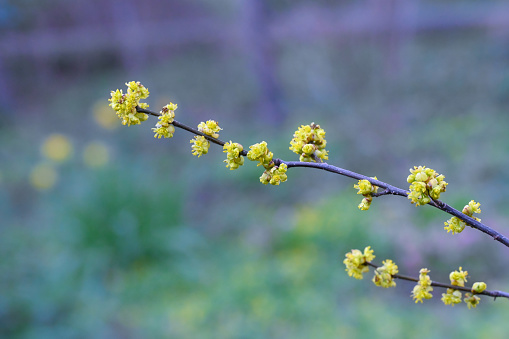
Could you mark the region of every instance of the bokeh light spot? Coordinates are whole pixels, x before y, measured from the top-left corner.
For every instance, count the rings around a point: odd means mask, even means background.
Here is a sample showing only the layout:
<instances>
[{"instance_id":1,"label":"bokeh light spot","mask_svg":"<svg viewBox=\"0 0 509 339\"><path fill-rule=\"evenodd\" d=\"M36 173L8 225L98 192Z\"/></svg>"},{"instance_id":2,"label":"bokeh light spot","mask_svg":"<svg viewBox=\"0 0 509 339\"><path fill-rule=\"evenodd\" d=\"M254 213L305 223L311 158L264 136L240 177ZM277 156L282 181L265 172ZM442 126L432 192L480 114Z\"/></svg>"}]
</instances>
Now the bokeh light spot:
<instances>
[{"instance_id":1,"label":"bokeh light spot","mask_svg":"<svg viewBox=\"0 0 509 339\"><path fill-rule=\"evenodd\" d=\"M112 108L108 106L107 102L101 100L96 102L93 108L93 116L96 123L103 128L108 130L112 130L116 128L120 125L118 118Z\"/></svg>"},{"instance_id":2,"label":"bokeh light spot","mask_svg":"<svg viewBox=\"0 0 509 339\"><path fill-rule=\"evenodd\" d=\"M88 167L95 168L101 167L105 165L109 162L110 155L108 154L110 153L106 145L99 141L93 141L88 144L85 148L83 155L83 161Z\"/></svg>"},{"instance_id":3,"label":"bokeh light spot","mask_svg":"<svg viewBox=\"0 0 509 339\"><path fill-rule=\"evenodd\" d=\"M68 159L72 153L73 149L72 145L68 137L61 134L52 134L46 139L42 145L41 150L42 154L47 158L58 162L62 162Z\"/></svg>"},{"instance_id":4,"label":"bokeh light spot","mask_svg":"<svg viewBox=\"0 0 509 339\"><path fill-rule=\"evenodd\" d=\"M46 163L42 163L35 166L32 170L30 176L30 182L35 189L41 190L45 190L49 189L54 186L58 178L58 174L53 166Z\"/></svg>"}]
</instances>

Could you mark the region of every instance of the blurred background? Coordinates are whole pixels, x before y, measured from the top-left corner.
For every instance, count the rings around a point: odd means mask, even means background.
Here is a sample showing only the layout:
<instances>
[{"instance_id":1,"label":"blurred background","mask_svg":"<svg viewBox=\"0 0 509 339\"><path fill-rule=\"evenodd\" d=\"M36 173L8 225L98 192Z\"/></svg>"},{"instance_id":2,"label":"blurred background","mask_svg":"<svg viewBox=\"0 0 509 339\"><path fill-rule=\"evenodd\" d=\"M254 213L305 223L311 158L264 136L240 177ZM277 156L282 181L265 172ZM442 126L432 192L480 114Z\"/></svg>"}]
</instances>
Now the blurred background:
<instances>
[{"instance_id":1,"label":"blurred background","mask_svg":"<svg viewBox=\"0 0 509 339\"><path fill-rule=\"evenodd\" d=\"M347 276L342 262L347 251L371 245L379 262L390 257L399 265L401 274L417 276L420 268L427 267L433 280L447 282L449 273L461 266L469 272L469 282L486 281L489 289L509 291L508 249L472 228L452 237L442 229L449 216L429 207L416 208L397 196L376 199L368 212L361 212L352 179L314 170L290 169L287 182L278 187L260 185L261 169L251 162L232 172L224 166L222 148L212 146L208 155L198 158L191 156L190 134L179 129L170 140L153 139L154 117L140 126L123 127L107 103L111 90L124 89L126 81L139 80L152 92L147 101L155 111L170 101L178 104L177 120L192 126L212 118L222 126L221 139L248 145L265 140L276 156L289 161L299 159L288 148L293 133L301 124L318 123L326 130L330 163L405 188L409 167L423 164L445 174L449 186L442 200L460 209L472 199L482 203L482 221L505 234L509 234L508 188L509 114L509 5L507 1L371 0L351 1L227 0L147 1L119 0L0 0L0 293L0 338L290 338L384 338L503 337L507 330L509 300L483 298L477 309L468 310L464 303L453 308L440 303L442 289L435 288L434 298L416 306L410 296L413 285L399 280L393 289L377 288L369 275L360 282Z\"/></svg>"}]
</instances>

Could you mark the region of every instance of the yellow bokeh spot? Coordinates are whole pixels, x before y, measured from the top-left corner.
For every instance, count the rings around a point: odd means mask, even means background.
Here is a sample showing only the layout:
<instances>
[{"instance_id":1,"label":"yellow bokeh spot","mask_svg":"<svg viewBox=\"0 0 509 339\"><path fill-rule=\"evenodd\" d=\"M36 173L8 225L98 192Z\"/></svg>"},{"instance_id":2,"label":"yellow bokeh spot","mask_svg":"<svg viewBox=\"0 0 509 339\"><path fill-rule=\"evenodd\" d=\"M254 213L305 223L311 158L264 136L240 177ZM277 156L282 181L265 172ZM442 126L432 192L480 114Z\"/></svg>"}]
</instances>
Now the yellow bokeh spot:
<instances>
[{"instance_id":1,"label":"yellow bokeh spot","mask_svg":"<svg viewBox=\"0 0 509 339\"><path fill-rule=\"evenodd\" d=\"M107 164L109 160L109 151L107 147L103 142L95 141L88 144L85 148L83 155L83 161L88 167L95 168L101 167Z\"/></svg>"},{"instance_id":2,"label":"yellow bokeh spot","mask_svg":"<svg viewBox=\"0 0 509 339\"><path fill-rule=\"evenodd\" d=\"M106 129L111 130L115 129L120 125L118 121L118 117L114 113L112 110L104 100L100 100L95 103L93 107L93 116L96 123L100 126Z\"/></svg>"},{"instance_id":3,"label":"yellow bokeh spot","mask_svg":"<svg viewBox=\"0 0 509 339\"><path fill-rule=\"evenodd\" d=\"M69 138L63 135L59 134L52 134L46 139L42 145L41 150L43 155L48 159L60 162L67 160L70 156L72 152L73 148Z\"/></svg>"},{"instance_id":4,"label":"yellow bokeh spot","mask_svg":"<svg viewBox=\"0 0 509 339\"><path fill-rule=\"evenodd\" d=\"M52 165L45 163L41 163L33 168L30 174L30 184L37 189L42 190L46 190L54 186L58 178L58 175L55 169Z\"/></svg>"}]
</instances>

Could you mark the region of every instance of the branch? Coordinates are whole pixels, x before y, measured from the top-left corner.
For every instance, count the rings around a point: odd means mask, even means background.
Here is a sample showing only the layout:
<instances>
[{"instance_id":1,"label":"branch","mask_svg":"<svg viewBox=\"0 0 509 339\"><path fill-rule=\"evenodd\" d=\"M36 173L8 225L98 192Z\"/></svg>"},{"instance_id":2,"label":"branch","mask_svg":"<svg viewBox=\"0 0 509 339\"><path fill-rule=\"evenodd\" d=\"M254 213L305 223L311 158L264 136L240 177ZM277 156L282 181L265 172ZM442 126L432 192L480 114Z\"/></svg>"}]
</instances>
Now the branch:
<instances>
[{"instance_id":1,"label":"branch","mask_svg":"<svg viewBox=\"0 0 509 339\"><path fill-rule=\"evenodd\" d=\"M219 139L215 138L212 137L198 130L179 122L175 120L170 124L175 125L173 126L183 129L191 133L205 137L208 140L215 144L222 146L224 146L225 142ZM136 107L137 112L141 113L145 113L151 115L159 117L161 114L145 109L144 109L137 106ZM243 150L240 154L244 156L247 156L247 151Z\"/></svg>"},{"instance_id":2,"label":"branch","mask_svg":"<svg viewBox=\"0 0 509 339\"><path fill-rule=\"evenodd\" d=\"M273 160L275 165L286 164L288 168L297 167L303 167L319 169L345 176L359 180L367 180L373 185L383 188L385 190L371 196L375 197L391 194L407 198L410 191L404 190L373 178L328 164L321 162L311 163L313 162L287 161L277 158ZM473 228L489 235L495 240L509 247L509 239L505 236L486 225L470 217L447 204L439 200L431 200L428 204L460 219ZM191 133L202 136L213 143L224 147L225 142L205 134L196 129L174 120L172 124L176 127L183 129ZM136 106L137 112L144 113L155 116L160 116L161 114ZM246 157L248 152L244 150L240 154ZM322 160L315 157L315 160Z\"/></svg>"},{"instance_id":3,"label":"branch","mask_svg":"<svg viewBox=\"0 0 509 339\"><path fill-rule=\"evenodd\" d=\"M386 183L366 176L325 163L315 163L291 161L287 162L276 158L275 162L277 166L277 160L281 163L285 163L288 168L295 167L306 167L320 169L338 174L360 180L367 180L374 185L385 189L384 191L378 194L373 194L374 197L390 194L407 197L409 192ZM431 200L428 204L456 217L462 220L470 226L493 237L497 241L509 247L509 239L505 236L486 225L478 221L455 209L449 205L439 200Z\"/></svg>"},{"instance_id":4,"label":"branch","mask_svg":"<svg viewBox=\"0 0 509 339\"><path fill-rule=\"evenodd\" d=\"M472 288L465 287L452 285L434 281L432 281L431 286L439 287L449 289L453 289L462 291L472 293ZM508 298L509 300L509 293L500 291L495 291L485 290L479 293L474 293L477 295L485 295L493 297L495 299L499 297ZM399 274L392 274L392 277L402 280L405 280L415 282L419 282L418 278L407 276ZM380 266L367 261L366 264L370 266L375 268L379 268Z\"/></svg>"}]
</instances>

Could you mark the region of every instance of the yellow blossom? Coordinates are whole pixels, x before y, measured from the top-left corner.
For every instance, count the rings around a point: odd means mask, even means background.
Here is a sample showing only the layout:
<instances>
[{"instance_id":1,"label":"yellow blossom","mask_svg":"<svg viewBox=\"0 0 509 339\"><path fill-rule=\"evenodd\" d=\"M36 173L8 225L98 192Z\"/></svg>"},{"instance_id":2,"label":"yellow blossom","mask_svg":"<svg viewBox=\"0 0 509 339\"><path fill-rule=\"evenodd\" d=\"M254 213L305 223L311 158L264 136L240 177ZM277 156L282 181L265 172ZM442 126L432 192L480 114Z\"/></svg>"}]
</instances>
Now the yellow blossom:
<instances>
[{"instance_id":1,"label":"yellow blossom","mask_svg":"<svg viewBox=\"0 0 509 339\"><path fill-rule=\"evenodd\" d=\"M354 185L354 188L358 189L357 195L358 194L362 194L364 197L360 204L358 206L359 209L364 210L368 210L370 206L373 199L372 194L377 192L378 188L378 186L373 185L368 181L370 180L359 180L357 184ZM376 180L377 180L376 176L372 178Z\"/></svg>"},{"instance_id":2,"label":"yellow blossom","mask_svg":"<svg viewBox=\"0 0 509 339\"><path fill-rule=\"evenodd\" d=\"M201 122L198 126L198 130L201 132L214 138L218 138L219 134L218 133L221 129L216 121L212 120L208 120L207 122Z\"/></svg>"},{"instance_id":3,"label":"yellow blossom","mask_svg":"<svg viewBox=\"0 0 509 339\"><path fill-rule=\"evenodd\" d=\"M460 233L465 229L466 223L462 220L457 217L453 216L444 223L445 227L444 228L448 233L451 232L453 233L451 234ZM473 218L478 221L481 221L481 219L473 216L474 213L481 213L480 203L476 203L473 199L468 204L463 207L462 213L463 213Z\"/></svg>"},{"instance_id":4,"label":"yellow blossom","mask_svg":"<svg viewBox=\"0 0 509 339\"><path fill-rule=\"evenodd\" d=\"M278 185L282 182L285 182L287 179L286 170L287 172L287 165L283 163L282 165L272 167L272 168L265 171L260 178L260 182L264 184L268 184L269 183L273 185Z\"/></svg>"},{"instance_id":5,"label":"yellow blossom","mask_svg":"<svg viewBox=\"0 0 509 339\"><path fill-rule=\"evenodd\" d=\"M427 275L430 271L426 268L420 270L419 280L418 284L414 287L411 295L414 300L415 298L415 303L419 302L423 303L423 299L428 299L432 298L432 294L429 292L433 291L433 287L431 285L431 278Z\"/></svg>"},{"instance_id":6,"label":"yellow blossom","mask_svg":"<svg viewBox=\"0 0 509 339\"><path fill-rule=\"evenodd\" d=\"M447 293L443 293L442 296L442 303L443 301L445 305L450 305L454 306L456 304L461 303L462 293L458 290L451 289L447 289Z\"/></svg>"},{"instance_id":7,"label":"yellow blossom","mask_svg":"<svg viewBox=\"0 0 509 339\"><path fill-rule=\"evenodd\" d=\"M459 286L464 287L465 282L467 282L467 279L468 271L463 271L461 266L459 269L460 270L451 272L449 277L450 277L451 284L455 286Z\"/></svg>"},{"instance_id":8,"label":"yellow blossom","mask_svg":"<svg viewBox=\"0 0 509 339\"><path fill-rule=\"evenodd\" d=\"M480 300L480 299L478 296L468 293L465 294L464 302L467 304L468 308L468 309L475 308L479 304Z\"/></svg>"},{"instance_id":9,"label":"yellow blossom","mask_svg":"<svg viewBox=\"0 0 509 339\"><path fill-rule=\"evenodd\" d=\"M205 137L201 136L196 136L189 142L193 144L192 147L192 153L193 155L197 155L199 157L203 155L208 153L208 150L210 146L210 143Z\"/></svg>"},{"instance_id":10,"label":"yellow blossom","mask_svg":"<svg viewBox=\"0 0 509 339\"><path fill-rule=\"evenodd\" d=\"M357 249L355 249L350 252L346 253L345 258L343 262L345 264L348 275L357 279L363 279L363 273L369 272L369 266L365 263L371 261L376 257L373 255L373 251L369 246L364 249L364 253Z\"/></svg>"},{"instance_id":11,"label":"yellow blossom","mask_svg":"<svg viewBox=\"0 0 509 339\"><path fill-rule=\"evenodd\" d=\"M121 90L111 91L111 98L107 100L110 101L109 105L114 109L117 115L122 121L122 125L136 125L148 119L148 115L144 113L138 113L136 107L139 107L145 109L150 106L146 103L141 103L140 100L145 99L149 96L149 91L139 82L132 81L126 84L128 88L125 94Z\"/></svg>"},{"instance_id":12,"label":"yellow blossom","mask_svg":"<svg viewBox=\"0 0 509 339\"><path fill-rule=\"evenodd\" d=\"M359 190L356 194L369 195L373 193L376 193L378 189L378 186L373 185L367 180L359 180L357 184L353 187ZM377 180L376 175L373 179Z\"/></svg>"},{"instance_id":13,"label":"yellow blossom","mask_svg":"<svg viewBox=\"0 0 509 339\"><path fill-rule=\"evenodd\" d=\"M393 287L397 286L393 276L398 273L398 267L392 260L388 259L383 262L383 266L379 267L375 270L375 276L373 277L373 281L375 285L380 286L386 288Z\"/></svg>"},{"instance_id":14,"label":"yellow blossom","mask_svg":"<svg viewBox=\"0 0 509 339\"><path fill-rule=\"evenodd\" d=\"M227 155L227 159L223 161L227 163L226 167L230 167L230 170L234 170L236 169L244 163L244 157L240 154L243 150L243 146L240 144L231 142L226 142L223 147L223 152L228 154Z\"/></svg>"},{"instance_id":15,"label":"yellow blossom","mask_svg":"<svg viewBox=\"0 0 509 339\"><path fill-rule=\"evenodd\" d=\"M440 194L446 190L447 183L444 176L431 169L424 166L414 166L414 169L410 169L411 174L407 178L407 182L410 183L410 192L408 196L412 204L416 203L416 206L424 205L430 202L430 198L437 200L440 198Z\"/></svg>"},{"instance_id":16,"label":"yellow blossom","mask_svg":"<svg viewBox=\"0 0 509 339\"><path fill-rule=\"evenodd\" d=\"M247 154L248 159L252 161L259 161L258 166L264 166L264 168L269 169L273 167L274 165L272 161L273 153L268 150L266 141L261 141L263 142L255 144L250 146L250 150Z\"/></svg>"},{"instance_id":17,"label":"yellow blossom","mask_svg":"<svg viewBox=\"0 0 509 339\"><path fill-rule=\"evenodd\" d=\"M155 128L152 128L152 130L155 134L154 137L161 138L161 137L168 138L174 137L173 136L174 131L175 133L175 129L172 123L174 119L175 115L174 111L177 109L177 104L170 103L162 108L160 112L161 115L158 118L158 122Z\"/></svg>"},{"instance_id":18,"label":"yellow blossom","mask_svg":"<svg viewBox=\"0 0 509 339\"><path fill-rule=\"evenodd\" d=\"M477 282L473 284L472 288L472 292L475 293L482 293L487 287L486 283L482 282Z\"/></svg>"},{"instance_id":19,"label":"yellow blossom","mask_svg":"<svg viewBox=\"0 0 509 339\"><path fill-rule=\"evenodd\" d=\"M325 131L318 125L314 123L307 125L301 125L294 134L293 138L290 142L290 149L295 153L300 155L300 161L307 162L314 162L316 157L323 160L328 160L328 152L325 148L326 144L325 135Z\"/></svg>"}]
</instances>

